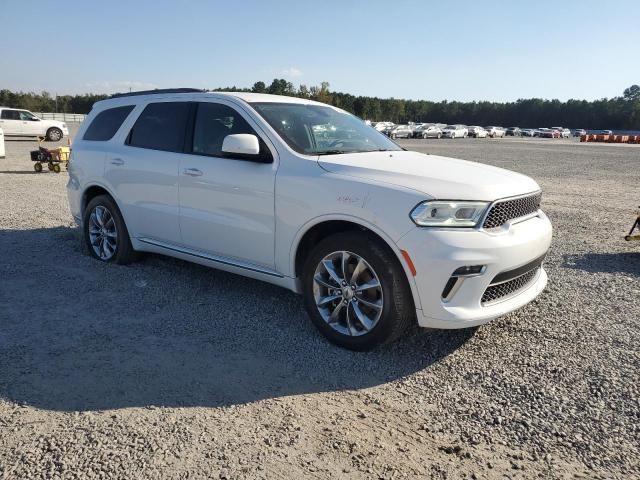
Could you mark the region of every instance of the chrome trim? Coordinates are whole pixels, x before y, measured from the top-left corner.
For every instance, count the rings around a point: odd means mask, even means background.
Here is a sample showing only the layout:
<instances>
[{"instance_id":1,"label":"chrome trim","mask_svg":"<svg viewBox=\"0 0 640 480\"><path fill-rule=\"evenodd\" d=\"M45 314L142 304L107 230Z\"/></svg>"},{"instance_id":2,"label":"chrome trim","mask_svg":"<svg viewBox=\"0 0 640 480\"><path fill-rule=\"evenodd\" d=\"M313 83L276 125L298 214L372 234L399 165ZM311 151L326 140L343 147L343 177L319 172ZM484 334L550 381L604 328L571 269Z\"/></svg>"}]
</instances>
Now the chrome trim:
<instances>
[{"instance_id":1,"label":"chrome trim","mask_svg":"<svg viewBox=\"0 0 640 480\"><path fill-rule=\"evenodd\" d=\"M458 291L464 282L465 278L466 277L458 276L454 278L456 278L456 282L451 289L449 293L446 297L442 297L442 301L445 303L448 303Z\"/></svg>"},{"instance_id":2,"label":"chrome trim","mask_svg":"<svg viewBox=\"0 0 640 480\"><path fill-rule=\"evenodd\" d=\"M271 270L245 263L232 260L226 257L215 256L199 251L173 245L147 238L137 238L138 241L176 252L200 258L222 264L272 276L280 278L284 278L284 275Z\"/></svg>"}]
</instances>

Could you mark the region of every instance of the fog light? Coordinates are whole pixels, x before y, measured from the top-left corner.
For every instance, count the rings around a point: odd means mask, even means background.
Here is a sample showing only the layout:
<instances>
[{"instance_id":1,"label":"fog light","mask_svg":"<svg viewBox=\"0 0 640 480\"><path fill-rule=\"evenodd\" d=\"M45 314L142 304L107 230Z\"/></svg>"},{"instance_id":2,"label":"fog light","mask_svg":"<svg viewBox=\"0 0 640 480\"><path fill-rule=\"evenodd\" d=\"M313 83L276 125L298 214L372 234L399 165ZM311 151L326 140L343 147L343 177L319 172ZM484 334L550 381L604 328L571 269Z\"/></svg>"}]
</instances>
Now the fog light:
<instances>
[{"instance_id":1,"label":"fog light","mask_svg":"<svg viewBox=\"0 0 640 480\"><path fill-rule=\"evenodd\" d=\"M465 276L470 276L479 275L483 273L486 268L486 265L476 265L472 266L464 266L457 269L453 272L452 276L456 277Z\"/></svg>"}]
</instances>

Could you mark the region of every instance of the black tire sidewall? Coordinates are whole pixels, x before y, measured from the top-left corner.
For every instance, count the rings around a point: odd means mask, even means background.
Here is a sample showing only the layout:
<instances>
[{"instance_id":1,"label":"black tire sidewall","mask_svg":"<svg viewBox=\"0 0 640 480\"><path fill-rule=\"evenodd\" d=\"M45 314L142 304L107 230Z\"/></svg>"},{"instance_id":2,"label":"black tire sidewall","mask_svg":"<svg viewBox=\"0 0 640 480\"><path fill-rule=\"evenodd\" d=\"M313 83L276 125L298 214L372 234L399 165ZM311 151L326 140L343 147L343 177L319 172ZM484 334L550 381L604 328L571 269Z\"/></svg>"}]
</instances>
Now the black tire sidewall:
<instances>
[{"instance_id":1,"label":"black tire sidewall","mask_svg":"<svg viewBox=\"0 0 640 480\"><path fill-rule=\"evenodd\" d=\"M113 199L106 195L99 195L91 200L87 205L83 213L83 236L87 250L92 257L102 262L109 263L125 264L130 262L132 248L130 242L129 234L120 211ZM89 221L91 213L97 206L102 206L107 209L114 219L117 231L117 243L115 253L107 260L100 258L94 251L89 238Z\"/></svg>"},{"instance_id":2,"label":"black tire sidewall","mask_svg":"<svg viewBox=\"0 0 640 480\"><path fill-rule=\"evenodd\" d=\"M407 307L412 308L412 302L405 275L394 254L374 236L359 232L346 232L331 236L323 240L311 251L306 260L302 276L303 293L306 309L313 323L328 340L337 345L348 349L361 351L368 350L395 338L402 316L407 315ZM381 282L384 301L383 312L378 322L371 332L360 336L351 337L337 332L326 323L318 311L315 302L313 291L313 277L318 264L327 254L341 250L349 251L358 255L365 259L374 270Z\"/></svg>"}]
</instances>

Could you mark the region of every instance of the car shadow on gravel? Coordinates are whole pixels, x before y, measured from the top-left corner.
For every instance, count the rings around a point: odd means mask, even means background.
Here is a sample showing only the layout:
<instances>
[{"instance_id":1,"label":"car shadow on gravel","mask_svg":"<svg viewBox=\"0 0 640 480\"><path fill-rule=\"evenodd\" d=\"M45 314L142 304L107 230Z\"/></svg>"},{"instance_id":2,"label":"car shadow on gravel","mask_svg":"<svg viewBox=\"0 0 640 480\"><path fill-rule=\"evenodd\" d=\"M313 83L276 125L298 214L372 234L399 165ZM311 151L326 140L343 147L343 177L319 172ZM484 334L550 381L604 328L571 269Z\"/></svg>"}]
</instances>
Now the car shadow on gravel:
<instances>
[{"instance_id":1,"label":"car shadow on gravel","mask_svg":"<svg viewBox=\"0 0 640 480\"><path fill-rule=\"evenodd\" d=\"M563 266L573 269L581 270L592 273L624 273L640 277L640 251L636 252L600 253L590 253L582 255L567 255L564 257Z\"/></svg>"},{"instance_id":2,"label":"car shadow on gravel","mask_svg":"<svg viewBox=\"0 0 640 480\"><path fill-rule=\"evenodd\" d=\"M182 261L155 255L146 255L137 263L127 267L103 264L82 253L77 228L58 228L0 231L0 398L49 410L79 411L158 406L175 407L218 407L292 395L360 389L383 384L429 368L467 342L476 330L422 330L373 352L359 353L339 349L325 341L310 324L299 296L275 286Z\"/></svg>"}]
</instances>

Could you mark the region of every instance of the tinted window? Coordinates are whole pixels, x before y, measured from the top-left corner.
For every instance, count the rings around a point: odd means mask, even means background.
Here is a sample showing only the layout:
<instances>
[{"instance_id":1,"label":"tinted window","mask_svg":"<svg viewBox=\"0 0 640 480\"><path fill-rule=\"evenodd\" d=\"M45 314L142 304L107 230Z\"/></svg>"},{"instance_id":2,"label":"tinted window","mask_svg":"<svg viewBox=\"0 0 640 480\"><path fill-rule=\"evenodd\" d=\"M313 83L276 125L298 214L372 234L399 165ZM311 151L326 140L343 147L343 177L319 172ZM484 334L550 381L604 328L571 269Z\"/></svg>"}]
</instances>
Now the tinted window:
<instances>
[{"instance_id":1,"label":"tinted window","mask_svg":"<svg viewBox=\"0 0 640 480\"><path fill-rule=\"evenodd\" d=\"M222 146L224 138L228 135L235 134L251 134L256 135L255 131L251 127L240 114L230 107L221 104L213 103L199 103L194 128L192 153L198 154L216 156L223 156L222 151Z\"/></svg>"},{"instance_id":2,"label":"tinted window","mask_svg":"<svg viewBox=\"0 0 640 480\"><path fill-rule=\"evenodd\" d=\"M87 129L83 137L84 140L99 141L106 141L111 139L118 130L130 112L133 110L134 106L125 106L108 109L101 112L97 115Z\"/></svg>"},{"instance_id":3,"label":"tinted window","mask_svg":"<svg viewBox=\"0 0 640 480\"><path fill-rule=\"evenodd\" d=\"M1 114L0 118L4 119L13 120L20 120L20 115L19 111L15 110L3 110Z\"/></svg>"},{"instance_id":4,"label":"tinted window","mask_svg":"<svg viewBox=\"0 0 640 480\"><path fill-rule=\"evenodd\" d=\"M157 150L179 152L183 152L184 136L191 103L183 102L165 102L163 103L151 103L143 111L130 132L127 144L132 146Z\"/></svg>"}]
</instances>

